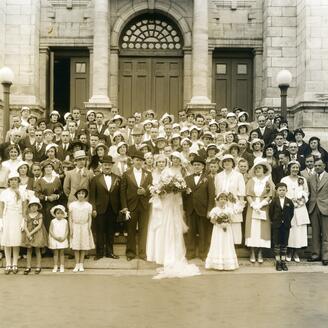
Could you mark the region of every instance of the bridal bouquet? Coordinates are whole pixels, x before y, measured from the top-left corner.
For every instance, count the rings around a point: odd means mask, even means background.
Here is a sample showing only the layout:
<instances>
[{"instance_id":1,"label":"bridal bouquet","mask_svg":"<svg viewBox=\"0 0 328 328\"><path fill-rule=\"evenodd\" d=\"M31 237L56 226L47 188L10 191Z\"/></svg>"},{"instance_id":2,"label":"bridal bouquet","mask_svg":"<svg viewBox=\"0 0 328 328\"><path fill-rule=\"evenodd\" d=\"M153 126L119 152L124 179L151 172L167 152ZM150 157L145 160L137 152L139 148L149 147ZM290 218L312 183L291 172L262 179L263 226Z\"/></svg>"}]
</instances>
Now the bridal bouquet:
<instances>
[{"instance_id":1,"label":"bridal bouquet","mask_svg":"<svg viewBox=\"0 0 328 328\"><path fill-rule=\"evenodd\" d=\"M152 186L150 190L153 195L158 194L156 195L161 195L171 193L177 193L185 191L187 187L185 180L181 177L173 175L168 175L162 177L157 185Z\"/></svg>"},{"instance_id":2,"label":"bridal bouquet","mask_svg":"<svg viewBox=\"0 0 328 328\"><path fill-rule=\"evenodd\" d=\"M213 224L220 224L223 230L226 231L228 224L232 223L231 222L231 217L229 211L222 209L218 207L214 207L209 214L210 219Z\"/></svg>"}]
</instances>

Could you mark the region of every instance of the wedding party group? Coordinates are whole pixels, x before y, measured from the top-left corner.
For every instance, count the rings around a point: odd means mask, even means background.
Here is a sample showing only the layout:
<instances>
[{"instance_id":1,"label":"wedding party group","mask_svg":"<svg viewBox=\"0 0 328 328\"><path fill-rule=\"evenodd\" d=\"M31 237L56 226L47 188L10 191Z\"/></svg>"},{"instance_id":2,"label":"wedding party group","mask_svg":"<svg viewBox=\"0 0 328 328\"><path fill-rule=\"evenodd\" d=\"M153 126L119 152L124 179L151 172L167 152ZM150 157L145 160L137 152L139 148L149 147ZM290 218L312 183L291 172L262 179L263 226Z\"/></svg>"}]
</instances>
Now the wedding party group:
<instances>
[{"instance_id":1,"label":"wedding party group","mask_svg":"<svg viewBox=\"0 0 328 328\"><path fill-rule=\"evenodd\" d=\"M42 271L42 256L52 256L54 263L53 272L65 272L65 256L74 254L75 262L74 272L84 272L84 258L92 256L96 262L104 257L118 259L114 246L115 237L126 241L126 261L138 259L158 264L156 279L200 275L200 268L189 260L200 258L208 270L235 270L239 267L236 248L246 246L250 252L249 259L251 263L264 263L264 249L273 250L276 271L288 271L288 261L300 262L300 256L308 245L308 229L311 225L312 240L310 261L319 261L328 266L328 176L327 172L328 154L316 136L306 137L302 129L290 129L286 120L273 108L258 108L254 110L254 119L250 120L249 114L241 108L211 110L207 113L197 114L181 110L176 117L166 112L159 118L153 109L127 117L120 116L117 108L112 108L106 120L103 112L90 110L85 113L77 107L63 116L56 110L50 112L49 118L39 118L32 113L29 107L23 106L18 114L12 117L12 126L0 148L0 234L1 256L5 256L5 274L18 274L18 259L26 257L25 276L32 272L32 255L36 256L35 275Z\"/></svg>"}]
</instances>

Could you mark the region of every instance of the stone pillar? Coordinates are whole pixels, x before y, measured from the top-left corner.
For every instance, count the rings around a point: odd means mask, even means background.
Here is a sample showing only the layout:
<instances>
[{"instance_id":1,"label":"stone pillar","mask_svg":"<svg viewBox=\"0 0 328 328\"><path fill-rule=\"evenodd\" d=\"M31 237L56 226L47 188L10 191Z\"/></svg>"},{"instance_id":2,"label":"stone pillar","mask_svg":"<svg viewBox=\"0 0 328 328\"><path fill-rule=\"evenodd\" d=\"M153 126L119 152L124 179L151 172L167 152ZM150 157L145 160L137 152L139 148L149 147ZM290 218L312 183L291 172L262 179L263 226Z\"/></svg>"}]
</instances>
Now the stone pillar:
<instances>
[{"instance_id":1,"label":"stone pillar","mask_svg":"<svg viewBox=\"0 0 328 328\"><path fill-rule=\"evenodd\" d=\"M186 108L196 111L203 111L213 107L214 106L211 102L208 96L208 71L209 67L208 62L208 0L194 0L193 21L193 32L192 39L193 43L192 48L192 97L190 102Z\"/></svg>"},{"instance_id":2,"label":"stone pillar","mask_svg":"<svg viewBox=\"0 0 328 328\"><path fill-rule=\"evenodd\" d=\"M256 107L261 107L262 92L263 74L262 70L263 62L263 49L261 48L255 48L253 51L254 56L253 81L254 81L253 96L254 101L253 102L254 104L253 109L258 108Z\"/></svg>"},{"instance_id":3,"label":"stone pillar","mask_svg":"<svg viewBox=\"0 0 328 328\"><path fill-rule=\"evenodd\" d=\"M92 89L92 97L89 99L89 103L85 104L87 108L111 108L111 103L108 96L109 82L109 0L98 0L94 2L94 35L93 44Z\"/></svg>"},{"instance_id":4,"label":"stone pillar","mask_svg":"<svg viewBox=\"0 0 328 328\"><path fill-rule=\"evenodd\" d=\"M39 52L39 93L38 98L39 96L39 102L41 107L46 109L46 111L49 107L49 102L48 104L49 96L49 88L48 84L49 80L49 48L47 47L40 47Z\"/></svg>"},{"instance_id":5,"label":"stone pillar","mask_svg":"<svg viewBox=\"0 0 328 328\"><path fill-rule=\"evenodd\" d=\"M118 49L111 49L110 58L110 98L113 105L114 106L118 107L118 86L119 60Z\"/></svg>"}]
</instances>

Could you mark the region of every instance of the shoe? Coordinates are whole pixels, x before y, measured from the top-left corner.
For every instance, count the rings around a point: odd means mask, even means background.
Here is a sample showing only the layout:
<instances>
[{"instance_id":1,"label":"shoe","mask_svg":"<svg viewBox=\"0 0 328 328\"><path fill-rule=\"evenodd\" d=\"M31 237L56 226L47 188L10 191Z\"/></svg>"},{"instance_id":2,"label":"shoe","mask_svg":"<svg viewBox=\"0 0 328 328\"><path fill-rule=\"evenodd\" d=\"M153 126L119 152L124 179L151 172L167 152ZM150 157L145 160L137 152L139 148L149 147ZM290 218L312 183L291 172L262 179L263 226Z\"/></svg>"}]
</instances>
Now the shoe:
<instances>
[{"instance_id":1,"label":"shoe","mask_svg":"<svg viewBox=\"0 0 328 328\"><path fill-rule=\"evenodd\" d=\"M323 260L322 263L322 265L327 266L328 264L328 260Z\"/></svg>"},{"instance_id":2,"label":"shoe","mask_svg":"<svg viewBox=\"0 0 328 328\"><path fill-rule=\"evenodd\" d=\"M262 255L260 258L259 256L257 260L259 264L262 264L263 262L264 261Z\"/></svg>"},{"instance_id":3,"label":"shoe","mask_svg":"<svg viewBox=\"0 0 328 328\"><path fill-rule=\"evenodd\" d=\"M40 274L41 270L40 266L39 268L38 266L35 270L35 274Z\"/></svg>"},{"instance_id":4,"label":"shoe","mask_svg":"<svg viewBox=\"0 0 328 328\"><path fill-rule=\"evenodd\" d=\"M123 232L123 236L126 237L128 236L128 233L127 232Z\"/></svg>"},{"instance_id":5,"label":"shoe","mask_svg":"<svg viewBox=\"0 0 328 328\"><path fill-rule=\"evenodd\" d=\"M256 260L255 256L251 256L249 260L251 263L255 263L256 261Z\"/></svg>"},{"instance_id":6,"label":"shoe","mask_svg":"<svg viewBox=\"0 0 328 328\"><path fill-rule=\"evenodd\" d=\"M317 262L321 261L321 258L319 257L310 257L312 258L308 258L307 261L310 262Z\"/></svg>"},{"instance_id":7,"label":"shoe","mask_svg":"<svg viewBox=\"0 0 328 328\"><path fill-rule=\"evenodd\" d=\"M64 265L61 265L60 268L59 272L62 273L64 273L65 269L64 271Z\"/></svg>"},{"instance_id":8,"label":"shoe","mask_svg":"<svg viewBox=\"0 0 328 328\"><path fill-rule=\"evenodd\" d=\"M24 271L24 275L27 275L31 272L31 268L26 268Z\"/></svg>"},{"instance_id":9,"label":"shoe","mask_svg":"<svg viewBox=\"0 0 328 328\"><path fill-rule=\"evenodd\" d=\"M9 275L11 271L11 267L9 266L4 269L4 273L7 275Z\"/></svg>"},{"instance_id":10,"label":"shoe","mask_svg":"<svg viewBox=\"0 0 328 328\"><path fill-rule=\"evenodd\" d=\"M55 265L52 271L53 273L57 273L58 271L58 267L56 266Z\"/></svg>"},{"instance_id":11,"label":"shoe","mask_svg":"<svg viewBox=\"0 0 328 328\"><path fill-rule=\"evenodd\" d=\"M83 263L80 263L79 268L79 272L84 272L85 271L84 268Z\"/></svg>"},{"instance_id":12,"label":"shoe","mask_svg":"<svg viewBox=\"0 0 328 328\"><path fill-rule=\"evenodd\" d=\"M127 261L131 261L132 260L136 258L133 256L127 256Z\"/></svg>"},{"instance_id":13,"label":"shoe","mask_svg":"<svg viewBox=\"0 0 328 328\"><path fill-rule=\"evenodd\" d=\"M102 258L103 258L103 256L98 254L96 254L96 257L95 255L94 260L96 260L96 261Z\"/></svg>"},{"instance_id":14,"label":"shoe","mask_svg":"<svg viewBox=\"0 0 328 328\"><path fill-rule=\"evenodd\" d=\"M287 255L286 257L286 261L289 262L291 262L292 258L291 255Z\"/></svg>"},{"instance_id":15,"label":"shoe","mask_svg":"<svg viewBox=\"0 0 328 328\"><path fill-rule=\"evenodd\" d=\"M73 270L71 271L75 272L78 272L79 270L79 264L76 264Z\"/></svg>"},{"instance_id":16,"label":"shoe","mask_svg":"<svg viewBox=\"0 0 328 328\"><path fill-rule=\"evenodd\" d=\"M283 261L282 260L281 265L283 271L288 271L288 269L287 265L285 261Z\"/></svg>"},{"instance_id":17,"label":"shoe","mask_svg":"<svg viewBox=\"0 0 328 328\"><path fill-rule=\"evenodd\" d=\"M114 254L115 253L110 253L106 255L107 258L118 259L119 259L119 256Z\"/></svg>"},{"instance_id":18,"label":"shoe","mask_svg":"<svg viewBox=\"0 0 328 328\"><path fill-rule=\"evenodd\" d=\"M117 237L119 237L120 233L119 232L115 232L114 236Z\"/></svg>"},{"instance_id":19,"label":"shoe","mask_svg":"<svg viewBox=\"0 0 328 328\"><path fill-rule=\"evenodd\" d=\"M85 259L90 259L90 255L85 255Z\"/></svg>"},{"instance_id":20,"label":"shoe","mask_svg":"<svg viewBox=\"0 0 328 328\"><path fill-rule=\"evenodd\" d=\"M296 255L298 254L294 255L293 260L297 263L301 262L300 261L300 259L298 255Z\"/></svg>"},{"instance_id":21,"label":"shoe","mask_svg":"<svg viewBox=\"0 0 328 328\"><path fill-rule=\"evenodd\" d=\"M282 271L281 262L282 261L276 261L276 271Z\"/></svg>"},{"instance_id":22,"label":"shoe","mask_svg":"<svg viewBox=\"0 0 328 328\"><path fill-rule=\"evenodd\" d=\"M19 270L18 270L17 266L13 266L12 268L12 272L15 274L17 274Z\"/></svg>"}]
</instances>

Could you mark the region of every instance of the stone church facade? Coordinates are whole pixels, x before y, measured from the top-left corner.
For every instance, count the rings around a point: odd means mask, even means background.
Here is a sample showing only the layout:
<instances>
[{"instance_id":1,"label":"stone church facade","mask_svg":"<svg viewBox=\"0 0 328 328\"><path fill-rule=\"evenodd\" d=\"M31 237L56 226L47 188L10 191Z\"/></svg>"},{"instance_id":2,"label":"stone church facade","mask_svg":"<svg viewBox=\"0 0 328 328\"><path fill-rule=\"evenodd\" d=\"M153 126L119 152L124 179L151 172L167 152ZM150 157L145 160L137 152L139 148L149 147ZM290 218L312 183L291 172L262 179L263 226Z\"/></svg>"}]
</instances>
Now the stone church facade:
<instances>
[{"instance_id":1,"label":"stone church facade","mask_svg":"<svg viewBox=\"0 0 328 328\"><path fill-rule=\"evenodd\" d=\"M288 113L291 125L305 128L309 133L323 136L328 125L327 105L328 95L328 0L320 0L2 0L0 4L0 67L8 66L15 72L15 80L11 90L11 105L13 113L23 105L28 105L41 116L54 109L64 113L75 107L86 109L97 109L107 112L113 107L117 107L124 116L151 108L161 114L167 111L176 114L182 107L195 111L216 108L241 106L252 115L255 108L267 106L280 107L280 92L276 80L277 73L282 69L288 69L294 78L288 91Z\"/></svg>"}]
</instances>

